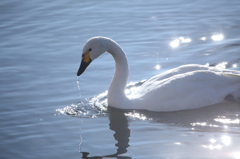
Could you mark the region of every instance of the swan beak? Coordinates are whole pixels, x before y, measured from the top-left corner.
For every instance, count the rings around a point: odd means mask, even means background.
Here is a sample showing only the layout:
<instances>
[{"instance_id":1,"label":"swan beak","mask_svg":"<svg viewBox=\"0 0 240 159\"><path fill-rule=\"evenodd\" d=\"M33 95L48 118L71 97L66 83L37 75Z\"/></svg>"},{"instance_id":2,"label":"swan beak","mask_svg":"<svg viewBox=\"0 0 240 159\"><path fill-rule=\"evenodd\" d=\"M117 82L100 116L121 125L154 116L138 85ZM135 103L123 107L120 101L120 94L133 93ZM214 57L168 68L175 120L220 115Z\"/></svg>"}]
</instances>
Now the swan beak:
<instances>
[{"instance_id":1,"label":"swan beak","mask_svg":"<svg viewBox=\"0 0 240 159\"><path fill-rule=\"evenodd\" d=\"M90 57L90 53L89 55L90 51L88 51L88 52L82 55L82 60L79 68L77 74L77 76L80 76L85 70L92 61Z\"/></svg>"}]
</instances>

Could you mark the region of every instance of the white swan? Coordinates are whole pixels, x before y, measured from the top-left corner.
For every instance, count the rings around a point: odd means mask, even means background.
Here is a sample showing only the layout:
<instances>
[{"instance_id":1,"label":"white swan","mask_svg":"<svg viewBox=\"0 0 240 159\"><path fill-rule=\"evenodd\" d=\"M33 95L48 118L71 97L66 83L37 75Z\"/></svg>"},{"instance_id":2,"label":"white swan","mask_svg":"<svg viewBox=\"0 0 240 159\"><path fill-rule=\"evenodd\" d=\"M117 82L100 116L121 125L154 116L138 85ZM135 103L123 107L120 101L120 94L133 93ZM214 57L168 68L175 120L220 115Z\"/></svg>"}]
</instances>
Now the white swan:
<instances>
[{"instance_id":1,"label":"white swan","mask_svg":"<svg viewBox=\"0 0 240 159\"><path fill-rule=\"evenodd\" d=\"M188 109L193 109L224 102L225 100L236 101L237 103L237 98L240 97L240 71L237 71L222 69L200 65L184 65L170 70L155 76L148 80L134 92L130 97L126 97L125 90L128 78L128 63L124 52L120 46L113 40L105 37L93 37L87 41L83 48L82 61L79 69L77 73L78 76L82 74L88 65L95 59L105 52L109 52L113 57L115 61L116 67L113 79L108 90L108 104L109 106L121 109L143 109L153 111L174 111Z\"/></svg>"}]
</instances>

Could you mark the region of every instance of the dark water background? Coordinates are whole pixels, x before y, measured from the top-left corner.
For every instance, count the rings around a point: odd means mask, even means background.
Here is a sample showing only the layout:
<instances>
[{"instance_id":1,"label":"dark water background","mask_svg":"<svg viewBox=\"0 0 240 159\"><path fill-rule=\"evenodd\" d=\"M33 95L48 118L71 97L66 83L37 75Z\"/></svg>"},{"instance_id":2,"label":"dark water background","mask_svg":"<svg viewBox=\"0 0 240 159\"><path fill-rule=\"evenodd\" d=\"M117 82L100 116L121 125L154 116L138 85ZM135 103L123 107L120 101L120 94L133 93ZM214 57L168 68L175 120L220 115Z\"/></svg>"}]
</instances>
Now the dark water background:
<instances>
[{"instance_id":1,"label":"dark water background","mask_svg":"<svg viewBox=\"0 0 240 159\"><path fill-rule=\"evenodd\" d=\"M0 126L0 158L5 159L19 158L23 159L70 158L86 158L96 156L100 158L115 158L119 154L120 158L174 158L205 158L240 159L240 109L235 103L228 103L224 105L196 110L167 113L158 113L135 111L125 112L113 109L106 111L90 103L92 99L107 89L113 75L114 65L112 58L107 54L94 61L77 83L76 72L80 62L82 47L87 39L94 36L107 36L118 42L127 54L130 67L130 73L129 82L137 82L151 77L164 71L183 64L195 63L200 64L212 64L231 69L240 70L240 1L236 0L201 1L181 0L164 1L160 0L141 1L83 1L77 0L65 1L61 0L57 1L37 0L32 1L2 0L0 4Z\"/></svg>"}]
</instances>

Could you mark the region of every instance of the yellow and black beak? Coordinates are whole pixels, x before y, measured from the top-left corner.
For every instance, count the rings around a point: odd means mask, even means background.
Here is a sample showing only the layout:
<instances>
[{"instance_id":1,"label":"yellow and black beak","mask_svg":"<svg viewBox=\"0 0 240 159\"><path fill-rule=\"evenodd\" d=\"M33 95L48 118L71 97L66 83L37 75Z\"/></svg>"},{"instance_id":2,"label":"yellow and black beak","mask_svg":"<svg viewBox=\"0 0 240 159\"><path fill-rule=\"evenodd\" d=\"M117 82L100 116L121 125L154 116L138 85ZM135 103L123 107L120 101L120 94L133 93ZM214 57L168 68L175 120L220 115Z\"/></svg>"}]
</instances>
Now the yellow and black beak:
<instances>
[{"instance_id":1,"label":"yellow and black beak","mask_svg":"<svg viewBox=\"0 0 240 159\"><path fill-rule=\"evenodd\" d=\"M79 69L78 68L77 76L80 76L85 70L92 61L90 57L90 51L86 52L86 53L82 55L82 59Z\"/></svg>"}]
</instances>

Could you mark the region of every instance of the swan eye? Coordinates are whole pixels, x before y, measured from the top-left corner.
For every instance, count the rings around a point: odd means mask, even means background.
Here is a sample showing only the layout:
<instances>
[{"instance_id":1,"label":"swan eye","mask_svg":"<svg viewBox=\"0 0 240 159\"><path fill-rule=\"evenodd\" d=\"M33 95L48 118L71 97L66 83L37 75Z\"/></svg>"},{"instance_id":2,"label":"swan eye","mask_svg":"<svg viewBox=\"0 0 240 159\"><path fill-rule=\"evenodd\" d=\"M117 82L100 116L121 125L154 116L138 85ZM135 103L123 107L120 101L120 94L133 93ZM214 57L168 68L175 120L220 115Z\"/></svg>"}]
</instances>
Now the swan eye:
<instances>
[{"instance_id":1,"label":"swan eye","mask_svg":"<svg viewBox=\"0 0 240 159\"><path fill-rule=\"evenodd\" d=\"M92 51L92 48L90 48L89 51Z\"/></svg>"}]
</instances>

